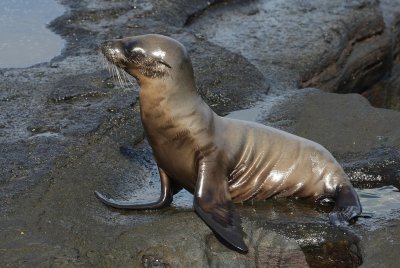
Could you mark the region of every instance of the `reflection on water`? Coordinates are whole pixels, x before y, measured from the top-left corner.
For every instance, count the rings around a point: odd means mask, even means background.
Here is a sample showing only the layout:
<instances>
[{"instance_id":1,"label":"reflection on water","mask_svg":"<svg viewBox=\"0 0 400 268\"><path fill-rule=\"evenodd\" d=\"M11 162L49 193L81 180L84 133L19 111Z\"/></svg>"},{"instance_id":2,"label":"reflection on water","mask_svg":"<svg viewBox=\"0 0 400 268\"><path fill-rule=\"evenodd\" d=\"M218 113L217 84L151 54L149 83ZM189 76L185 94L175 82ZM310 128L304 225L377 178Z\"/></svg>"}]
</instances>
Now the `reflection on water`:
<instances>
[{"instance_id":1,"label":"reflection on water","mask_svg":"<svg viewBox=\"0 0 400 268\"><path fill-rule=\"evenodd\" d=\"M258 117L262 112L262 111L261 107L257 106L250 108L231 112L225 117L233 119L238 119L248 121L256 122Z\"/></svg>"},{"instance_id":2,"label":"reflection on water","mask_svg":"<svg viewBox=\"0 0 400 268\"><path fill-rule=\"evenodd\" d=\"M392 186L385 186L380 188L366 189L358 190L359 197L361 202L363 206L363 210L368 213L373 213L374 218L388 217L392 212L396 212L400 211L400 193L398 189Z\"/></svg>"},{"instance_id":3,"label":"reflection on water","mask_svg":"<svg viewBox=\"0 0 400 268\"><path fill-rule=\"evenodd\" d=\"M172 206L176 208L190 209L192 208L193 200L193 195L189 192L184 189L175 195L173 201Z\"/></svg>"},{"instance_id":4,"label":"reflection on water","mask_svg":"<svg viewBox=\"0 0 400 268\"><path fill-rule=\"evenodd\" d=\"M381 218L390 219L394 217L393 213L400 213L400 193L398 189L392 186L385 186L385 187L370 189L357 189L363 208L364 215L372 216L372 219L383 219ZM192 203L193 197L190 193L185 190L183 190L174 196L173 207L180 208L192 208ZM254 208L262 211L262 207L259 206L271 207L271 204L275 204L276 200L272 199L265 202L258 202L253 206ZM368 222L371 219L366 218L360 220ZM312 212L312 208L308 208L310 213Z\"/></svg>"},{"instance_id":5,"label":"reflection on water","mask_svg":"<svg viewBox=\"0 0 400 268\"><path fill-rule=\"evenodd\" d=\"M50 21L63 14L65 8L53 0L0 0L0 68L16 68L27 67L39 63L48 61L59 54L64 45L64 41L60 37L45 27Z\"/></svg>"}]
</instances>

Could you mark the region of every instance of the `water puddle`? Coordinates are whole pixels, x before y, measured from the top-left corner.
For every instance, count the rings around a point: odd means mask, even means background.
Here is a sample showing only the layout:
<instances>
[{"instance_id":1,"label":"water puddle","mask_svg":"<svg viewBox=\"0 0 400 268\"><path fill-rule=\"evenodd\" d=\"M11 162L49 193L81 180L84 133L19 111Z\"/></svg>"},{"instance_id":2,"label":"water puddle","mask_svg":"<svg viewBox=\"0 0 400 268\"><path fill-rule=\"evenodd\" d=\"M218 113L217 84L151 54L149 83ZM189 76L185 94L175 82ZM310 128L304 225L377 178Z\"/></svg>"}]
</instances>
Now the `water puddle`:
<instances>
[{"instance_id":1,"label":"water puddle","mask_svg":"<svg viewBox=\"0 0 400 268\"><path fill-rule=\"evenodd\" d=\"M173 202L172 205L174 208L181 209L192 209L193 203L193 195L189 192L184 189L175 195L174 196Z\"/></svg>"},{"instance_id":2,"label":"water puddle","mask_svg":"<svg viewBox=\"0 0 400 268\"><path fill-rule=\"evenodd\" d=\"M238 119L248 121L256 122L262 111L262 107L258 106L257 106L247 109L240 110L229 113L226 117L229 118L234 119Z\"/></svg>"},{"instance_id":3,"label":"water puddle","mask_svg":"<svg viewBox=\"0 0 400 268\"><path fill-rule=\"evenodd\" d=\"M382 223L393 219L397 219L400 213L400 192L396 187L390 186L385 186L380 188L366 189L356 189L363 207L363 214L369 217L365 218L359 218L359 222L363 225L367 225L371 229L380 228ZM174 200L172 206L179 209L192 209L193 195L185 190L183 190L174 196ZM282 204L274 208L277 210L286 209L285 201L279 202L274 199L263 202L258 202L251 206L259 212L271 213L270 207L277 202ZM310 205L305 207L308 207L302 212L306 214L310 217L315 217L317 223L319 219ZM297 204L297 209L301 206L301 202L297 203L295 201L295 205ZM293 202L293 200L289 200L286 202ZM267 211L262 210L268 208Z\"/></svg>"},{"instance_id":4,"label":"water puddle","mask_svg":"<svg viewBox=\"0 0 400 268\"><path fill-rule=\"evenodd\" d=\"M372 229L380 228L382 223L394 219L398 219L400 212L400 194L399 190L395 187L391 186L386 186L378 188L357 190L361 203L363 207L363 213L371 216L371 218L360 218L359 222L368 226Z\"/></svg>"},{"instance_id":5,"label":"water puddle","mask_svg":"<svg viewBox=\"0 0 400 268\"><path fill-rule=\"evenodd\" d=\"M0 68L19 68L28 67L35 64L48 61L59 54L64 46L65 42L62 38L49 30L46 26L49 22L64 13L65 8L54 0L1 0L0 5Z\"/></svg>"},{"instance_id":6,"label":"water puddle","mask_svg":"<svg viewBox=\"0 0 400 268\"><path fill-rule=\"evenodd\" d=\"M400 193L398 189L392 186L384 186L384 187L372 189L368 189L358 190L359 197L365 208L378 215L382 214L382 211L396 210L400 210Z\"/></svg>"},{"instance_id":7,"label":"water puddle","mask_svg":"<svg viewBox=\"0 0 400 268\"><path fill-rule=\"evenodd\" d=\"M258 102L251 108L234 111L225 116L227 118L236 119L254 122L258 122L262 117L266 117L273 109L274 105L278 104L286 98L290 96L291 93L281 93L281 95L276 95L272 94L265 96L264 100Z\"/></svg>"}]
</instances>

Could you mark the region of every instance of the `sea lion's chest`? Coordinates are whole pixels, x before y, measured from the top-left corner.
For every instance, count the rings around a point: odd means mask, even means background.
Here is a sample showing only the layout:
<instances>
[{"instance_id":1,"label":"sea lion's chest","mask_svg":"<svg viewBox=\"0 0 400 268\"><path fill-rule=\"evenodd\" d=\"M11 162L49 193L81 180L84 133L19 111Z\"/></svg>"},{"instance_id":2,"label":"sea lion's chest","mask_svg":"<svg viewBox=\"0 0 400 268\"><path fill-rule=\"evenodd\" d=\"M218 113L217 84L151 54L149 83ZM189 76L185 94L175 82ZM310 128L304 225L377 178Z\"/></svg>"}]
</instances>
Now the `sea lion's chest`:
<instances>
[{"instance_id":1,"label":"sea lion's chest","mask_svg":"<svg viewBox=\"0 0 400 268\"><path fill-rule=\"evenodd\" d=\"M191 192L193 192L195 188L197 177L197 169L195 143L190 131L174 126L159 125L155 126L153 121L150 125L143 122L145 129L146 135L153 152L153 154L158 166L163 169L166 173L173 181ZM169 122L167 120L160 122Z\"/></svg>"},{"instance_id":2,"label":"sea lion's chest","mask_svg":"<svg viewBox=\"0 0 400 268\"><path fill-rule=\"evenodd\" d=\"M196 184L197 176L197 164L195 163L194 156L193 152L187 148L186 149L177 147L176 144L165 144L161 146L154 146L153 151L155 159L159 167L163 169L171 179L189 191L193 192Z\"/></svg>"},{"instance_id":3,"label":"sea lion's chest","mask_svg":"<svg viewBox=\"0 0 400 268\"><path fill-rule=\"evenodd\" d=\"M159 167L162 168L171 179L189 191L193 192L196 184L198 172L198 164L202 149L213 143L213 113L197 96L194 103L184 103L184 105L179 105L165 101L158 102L161 105L146 105L149 103L142 101L141 105L141 113L142 121L147 137L152 148L155 159Z\"/></svg>"}]
</instances>

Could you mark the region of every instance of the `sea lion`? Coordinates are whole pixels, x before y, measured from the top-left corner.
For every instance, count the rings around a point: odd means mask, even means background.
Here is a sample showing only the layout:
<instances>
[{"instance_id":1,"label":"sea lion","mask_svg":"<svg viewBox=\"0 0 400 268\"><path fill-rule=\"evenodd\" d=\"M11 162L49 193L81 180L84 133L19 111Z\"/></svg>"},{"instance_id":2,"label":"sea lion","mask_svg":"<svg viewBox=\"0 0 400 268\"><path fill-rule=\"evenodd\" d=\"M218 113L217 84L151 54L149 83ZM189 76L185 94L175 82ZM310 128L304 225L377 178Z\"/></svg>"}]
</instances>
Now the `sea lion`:
<instances>
[{"instance_id":1,"label":"sea lion","mask_svg":"<svg viewBox=\"0 0 400 268\"><path fill-rule=\"evenodd\" d=\"M262 200L275 196L295 196L315 199L330 198L335 199L335 206L329 217L333 224L346 223L360 214L362 210L359 199L346 174L330 153L320 145L311 141L261 124L220 117L204 102L197 92L190 58L184 46L175 40L165 36L150 34L108 41L101 45L101 51L109 62L122 69L135 78L140 86L140 113L145 132L159 169L161 184L161 195L158 201L147 204L133 204L115 201L104 196L96 191L96 195L103 203L117 208L134 209L155 209L170 205L173 197L182 187L194 194L194 207L196 212L214 232L239 252L245 253L249 250L243 240L243 233L240 218L233 203L252 199Z\"/></svg>"}]
</instances>

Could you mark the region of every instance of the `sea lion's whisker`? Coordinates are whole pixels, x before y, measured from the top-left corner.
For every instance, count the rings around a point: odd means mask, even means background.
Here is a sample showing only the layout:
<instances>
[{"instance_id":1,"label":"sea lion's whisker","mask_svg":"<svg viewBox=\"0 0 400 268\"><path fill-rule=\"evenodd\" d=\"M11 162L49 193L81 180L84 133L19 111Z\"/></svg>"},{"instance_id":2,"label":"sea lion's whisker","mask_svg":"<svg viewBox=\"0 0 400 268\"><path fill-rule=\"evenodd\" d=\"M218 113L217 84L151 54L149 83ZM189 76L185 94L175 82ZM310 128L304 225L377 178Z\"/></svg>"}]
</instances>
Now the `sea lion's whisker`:
<instances>
[{"instance_id":1,"label":"sea lion's whisker","mask_svg":"<svg viewBox=\"0 0 400 268\"><path fill-rule=\"evenodd\" d=\"M114 81L114 83L117 78L117 74L116 67L113 65L111 65L112 77Z\"/></svg>"},{"instance_id":2,"label":"sea lion's whisker","mask_svg":"<svg viewBox=\"0 0 400 268\"><path fill-rule=\"evenodd\" d=\"M121 88L123 86L122 83L121 79L120 74L119 68L116 67L114 68L117 80Z\"/></svg>"},{"instance_id":3,"label":"sea lion's whisker","mask_svg":"<svg viewBox=\"0 0 400 268\"><path fill-rule=\"evenodd\" d=\"M125 80L125 84L127 88L128 89L133 88L135 84L134 85L134 81L133 81L131 76L129 76L124 70L122 73Z\"/></svg>"},{"instance_id":4,"label":"sea lion's whisker","mask_svg":"<svg viewBox=\"0 0 400 268\"><path fill-rule=\"evenodd\" d=\"M114 80L114 82L116 81L123 90L129 90L134 87L135 87L135 84L132 77L127 74L118 64L116 59L113 57L108 57L103 54L101 54L101 59L100 59L102 67L107 70L110 75L110 79ZM127 60L126 57L122 56L122 58L118 61L122 61L123 62Z\"/></svg>"},{"instance_id":5,"label":"sea lion's whisker","mask_svg":"<svg viewBox=\"0 0 400 268\"><path fill-rule=\"evenodd\" d=\"M117 68L117 71L119 80L121 87L125 90L129 89L129 87L128 87L126 82L125 71L124 71L119 68Z\"/></svg>"}]
</instances>

